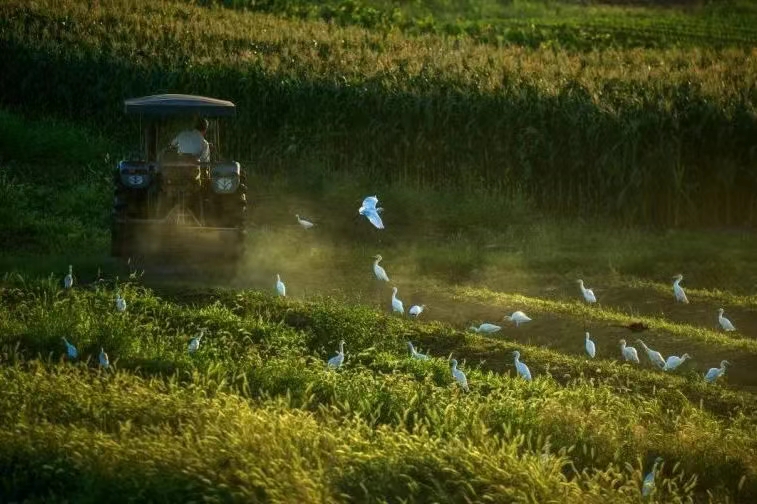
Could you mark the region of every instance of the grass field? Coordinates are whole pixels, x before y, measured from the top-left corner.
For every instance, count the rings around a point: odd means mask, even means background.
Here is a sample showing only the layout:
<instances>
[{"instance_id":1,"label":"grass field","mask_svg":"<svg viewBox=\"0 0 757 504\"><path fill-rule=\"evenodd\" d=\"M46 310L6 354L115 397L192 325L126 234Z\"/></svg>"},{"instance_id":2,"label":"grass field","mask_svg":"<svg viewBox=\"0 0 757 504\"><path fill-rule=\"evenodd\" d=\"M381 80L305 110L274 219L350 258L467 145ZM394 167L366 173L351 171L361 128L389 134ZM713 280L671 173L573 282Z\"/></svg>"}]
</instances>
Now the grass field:
<instances>
[{"instance_id":1,"label":"grass field","mask_svg":"<svg viewBox=\"0 0 757 504\"><path fill-rule=\"evenodd\" d=\"M757 238L748 226L754 223L755 95L752 39L754 10L749 2L657 4L579 2L263 2L11 1L0 4L0 49L8 61L0 87L0 422L0 502L310 502L753 503L757 496ZM234 99L241 113L225 147L249 169L249 249L233 276L219 274L213 261L182 271L108 258L112 166L132 149L135 123L122 121L120 103L125 97L166 91L196 92ZM674 372L655 369L637 340L664 354L692 356ZM356 212L367 194L379 195L386 229L378 231ZM405 305L426 304L418 320L391 313L392 285ZM671 277L681 272L690 304L675 302ZM639 349L640 364L622 362L619 339ZM661 456L652 496L642 497L641 483ZM719 381L707 384L702 376L725 359L731 363ZM470 391L463 392L449 371L452 358L466 374ZM502 317L522 309L534 320L517 328ZM517 377L513 351L531 368L532 382ZM377 253L392 282L376 281L371 268ZM587 305L576 282L581 277L599 302ZM345 363L337 370L327 368L344 339ZM723 332L716 318L720 307L738 330ZM503 326L488 336L468 329L484 322ZM411 359L406 341L432 357L427 361ZM585 331L597 345L595 359L584 352ZM74 288L61 287L68 265L73 264ZM287 285L287 297L275 296L276 273ZM650 329L636 334L621 326L643 321ZM293 214L315 221L314 229L302 230ZM77 358L67 358L63 337L78 348ZM188 353L189 341L203 331L198 352ZM114 308L117 291L129 305L123 313ZM97 364L101 348L110 356L108 370ZM523 39L514 27L531 23Z\"/></svg>"},{"instance_id":2,"label":"grass field","mask_svg":"<svg viewBox=\"0 0 757 504\"><path fill-rule=\"evenodd\" d=\"M6 272L0 288L0 341L3 377L0 463L3 493L9 500L46 499L93 502L103 499L175 501L200 496L211 501L395 501L639 502L639 482L657 455L665 459L655 496L657 502L750 502L757 493L754 435L757 428L757 346L751 336L757 328L752 235L701 231L657 233L634 229L614 230L606 223L554 222L512 208L513 221L461 231L477 211L422 214L413 207L439 198L386 187L386 232L378 236L366 223L351 216L354 197L332 194L325 206L301 185L284 177L257 185L249 252L234 279L216 280L210 272L181 278L124 268L106 259L107 234L94 223L108 220L107 184L104 152L114 145L88 141L91 133L68 123L30 121L5 113L2 123L16 132L17 151L3 167L3 206L10 214L33 208L41 190L30 185L40 167L81 141L94 149L42 186L49 207L60 208L37 229L28 224L29 242L12 244L0 259ZM640 367L621 363L618 339L635 340L634 334L616 325L644 320L652 329L640 336L663 355L689 353L694 357L673 373L653 369L643 354ZM370 267L377 252L406 305L423 302L428 307L417 321L390 314L390 288L374 279ZM673 300L669 277L682 270L691 305L679 305ZM447 358L457 358L468 377L471 393L461 393L453 382ZM342 337L347 343L344 370L330 372L324 365ZM518 349L536 379L531 384L516 378L511 353ZM733 336L717 329L715 309L723 305L740 331ZM718 384L705 384L702 375L725 358L733 364ZM596 289L599 306L586 306L574 281L580 276ZM408 339L435 358L427 364L409 360L405 344ZM518 308L535 320L516 330L501 319ZM67 263L73 263L77 287L66 293L59 284ZM48 139L49 158L21 147L41 135ZM490 337L466 329L485 321L506 326ZM197 354L189 356L185 345L203 327L208 331ZM596 360L585 358L583 331L589 330L598 348ZM313 230L301 230L292 215L298 210L318 223ZM288 299L273 298L276 272L287 282ZM109 353L113 371L97 371L99 347ZM81 357L67 363L62 336L76 345ZM347 180L334 180L334 192L363 194ZM129 302L127 311L119 314L112 303L117 288ZM90 203L86 213L71 203L72 196ZM414 225L403 224L402 211L418 217ZM13 224L4 224L7 237L18 233ZM29 224L44 220L28 210Z\"/></svg>"}]
</instances>

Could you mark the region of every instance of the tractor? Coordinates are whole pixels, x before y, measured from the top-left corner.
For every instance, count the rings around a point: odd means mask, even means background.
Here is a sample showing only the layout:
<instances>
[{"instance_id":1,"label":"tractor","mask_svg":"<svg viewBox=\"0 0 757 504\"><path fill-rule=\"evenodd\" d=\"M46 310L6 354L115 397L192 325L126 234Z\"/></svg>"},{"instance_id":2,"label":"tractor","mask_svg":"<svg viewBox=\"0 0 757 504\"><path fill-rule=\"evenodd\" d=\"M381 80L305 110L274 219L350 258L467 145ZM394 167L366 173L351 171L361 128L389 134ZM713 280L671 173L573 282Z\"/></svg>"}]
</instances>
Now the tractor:
<instances>
[{"instance_id":1,"label":"tractor","mask_svg":"<svg viewBox=\"0 0 757 504\"><path fill-rule=\"evenodd\" d=\"M243 255L246 236L245 224L247 208L246 191L246 174L238 162L224 158L220 153L220 118L235 116L235 105L229 101L193 95L165 94L124 100L125 114L138 117L140 136L139 150L119 163L114 172L114 197L111 234L111 256L132 260L161 257L173 263L208 257L223 259L226 264L235 262ZM178 131L193 123L198 118L205 118L210 124L206 139L210 145L210 160L202 160L194 155L180 154L170 143Z\"/></svg>"}]
</instances>

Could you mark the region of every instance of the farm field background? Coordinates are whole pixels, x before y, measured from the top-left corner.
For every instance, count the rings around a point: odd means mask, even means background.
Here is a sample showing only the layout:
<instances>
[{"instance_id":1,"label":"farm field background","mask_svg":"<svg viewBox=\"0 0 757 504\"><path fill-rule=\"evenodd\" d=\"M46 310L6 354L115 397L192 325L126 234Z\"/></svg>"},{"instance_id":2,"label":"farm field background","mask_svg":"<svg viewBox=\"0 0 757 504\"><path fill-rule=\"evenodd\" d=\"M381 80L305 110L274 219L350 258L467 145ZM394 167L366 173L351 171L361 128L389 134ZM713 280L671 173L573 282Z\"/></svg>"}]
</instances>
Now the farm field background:
<instances>
[{"instance_id":1,"label":"farm field background","mask_svg":"<svg viewBox=\"0 0 757 504\"><path fill-rule=\"evenodd\" d=\"M179 2L11 0L0 5L0 48L5 69L0 84L0 330L0 502L642 502L641 479L662 456L653 502L754 502L757 498L757 266L754 261L757 157L755 10L749 2L616 4L560 2L320 2ZM249 169L251 211L248 253L233 279L215 275L213 263L181 276L117 263L107 258L111 169L135 147L137 125L121 115L123 98L162 92L186 92L232 99L240 110L223 147ZM692 355L676 372L653 370L636 337L666 355ZM377 231L356 213L363 196L378 194L388 229ZM417 321L391 314L391 285L406 304L428 305ZM638 347L642 365L621 363L620 338ZM462 393L450 374L450 357L466 372L471 392ZM732 364L717 383L706 384L702 375L725 358ZM680 272L691 304L676 304L670 284ZM375 281L370 263L379 252L392 282ZM343 338L347 358L339 372L325 368ZM575 282L580 277L595 290L599 303L586 305ZM502 318L521 309L535 320L517 329ZM516 377L512 351L531 368L532 383ZM716 323L720 306L739 330L726 334ZM75 288L65 292L60 284L68 264L74 264ZM406 340L434 358L428 362L410 360ZM467 329L486 321L504 326L491 336ZM651 329L637 335L618 325L643 320ZM69 363L61 337L77 344L79 358ZM598 346L594 360L583 352L586 330ZM186 345L205 327L199 352L189 356ZM277 272L287 284L287 298L274 297ZM96 365L101 347L110 355L110 371ZM295 212L317 223L310 231L297 226ZM114 309L117 289L129 303L123 314Z\"/></svg>"}]
</instances>

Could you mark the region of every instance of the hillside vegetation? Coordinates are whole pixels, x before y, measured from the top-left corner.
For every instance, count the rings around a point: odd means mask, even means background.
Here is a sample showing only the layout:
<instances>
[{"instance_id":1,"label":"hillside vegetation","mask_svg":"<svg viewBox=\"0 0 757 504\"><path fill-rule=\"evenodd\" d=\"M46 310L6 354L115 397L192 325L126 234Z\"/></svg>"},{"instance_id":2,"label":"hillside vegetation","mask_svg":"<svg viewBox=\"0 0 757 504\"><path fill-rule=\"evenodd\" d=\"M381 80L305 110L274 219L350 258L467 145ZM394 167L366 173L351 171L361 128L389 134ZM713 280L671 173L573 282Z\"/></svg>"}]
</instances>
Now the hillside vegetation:
<instances>
[{"instance_id":1,"label":"hillside vegetation","mask_svg":"<svg viewBox=\"0 0 757 504\"><path fill-rule=\"evenodd\" d=\"M305 179L345 172L373 187L395 181L408 187L465 187L470 192L489 192L501 199L522 201L555 215L603 215L629 222L672 225L753 224L757 207L755 194L757 71L753 49L742 46L712 48L705 46L659 49L611 48L582 53L548 46L535 49L483 45L468 37L419 36L409 38L397 31L375 31L317 21L288 20L261 13L198 7L184 3L104 1L89 6L80 2L44 0L32 3L13 0L0 6L0 48L6 56L0 102L31 113L42 111L90 121L125 138L137 122L124 121L120 104L124 98L163 92L188 92L232 99L240 111L225 149L260 173L293 173ZM47 85L52 75L57 85Z\"/></svg>"}]
</instances>

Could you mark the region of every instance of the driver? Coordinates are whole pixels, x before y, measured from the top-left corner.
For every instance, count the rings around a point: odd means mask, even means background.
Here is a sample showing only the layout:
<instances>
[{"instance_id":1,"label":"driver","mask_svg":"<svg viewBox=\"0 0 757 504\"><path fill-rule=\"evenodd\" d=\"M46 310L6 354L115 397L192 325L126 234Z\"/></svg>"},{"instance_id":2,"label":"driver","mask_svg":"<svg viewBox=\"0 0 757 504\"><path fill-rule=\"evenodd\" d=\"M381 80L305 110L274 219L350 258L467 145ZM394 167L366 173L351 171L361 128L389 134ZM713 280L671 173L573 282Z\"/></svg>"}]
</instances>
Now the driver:
<instances>
[{"instance_id":1,"label":"driver","mask_svg":"<svg viewBox=\"0 0 757 504\"><path fill-rule=\"evenodd\" d=\"M210 149L209 144L205 138L209 123L206 118L198 118L196 123L194 129L186 130L181 132L172 140L170 145L176 147L179 154L190 154L198 157L201 162L210 162Z\"/></svg>"}]
</instances>

